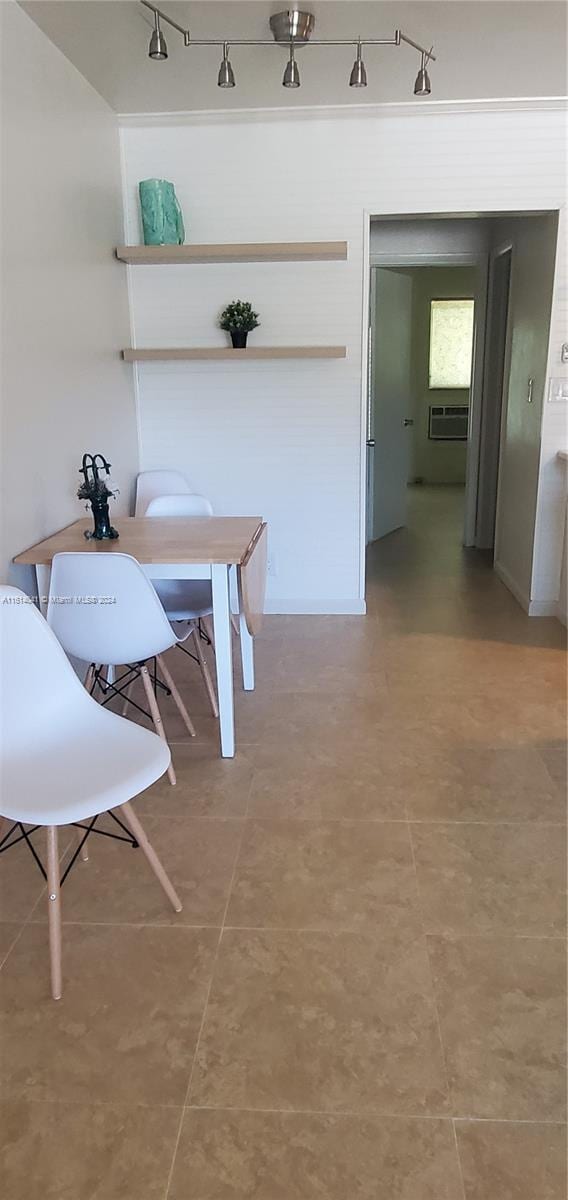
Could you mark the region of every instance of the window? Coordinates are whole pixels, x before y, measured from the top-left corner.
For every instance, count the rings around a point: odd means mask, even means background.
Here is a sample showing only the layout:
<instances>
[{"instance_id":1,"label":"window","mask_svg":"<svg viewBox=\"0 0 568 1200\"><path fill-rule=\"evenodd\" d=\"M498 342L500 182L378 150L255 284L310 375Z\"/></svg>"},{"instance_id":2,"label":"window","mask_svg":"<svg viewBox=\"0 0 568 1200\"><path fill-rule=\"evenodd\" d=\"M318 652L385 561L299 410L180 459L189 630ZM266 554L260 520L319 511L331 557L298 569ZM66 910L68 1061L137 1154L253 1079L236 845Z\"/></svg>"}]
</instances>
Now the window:
<instances>
[{"instance_id":1,"label":"window","mask_svg":"<svg viewBox=\"0 0 568 1200\"><path fill-rule=\"evenodd\" d=\"M431 300L430 323L429 375L429 389L466 389L470 388L472 357L474 318L474 301L470 299Z\"/></svg>"}]
</instances>

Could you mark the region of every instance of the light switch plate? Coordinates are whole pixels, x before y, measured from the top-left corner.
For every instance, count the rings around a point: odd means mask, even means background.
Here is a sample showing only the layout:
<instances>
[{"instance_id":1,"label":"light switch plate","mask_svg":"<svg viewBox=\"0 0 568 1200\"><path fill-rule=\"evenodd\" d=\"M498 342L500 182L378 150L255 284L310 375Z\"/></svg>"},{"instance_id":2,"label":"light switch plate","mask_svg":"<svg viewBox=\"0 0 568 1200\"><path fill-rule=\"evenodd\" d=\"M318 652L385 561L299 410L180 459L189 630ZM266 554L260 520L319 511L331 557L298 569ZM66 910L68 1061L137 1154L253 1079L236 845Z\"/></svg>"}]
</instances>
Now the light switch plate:
<instances>
[{"instance_id":1,"label":"light switch plate","mask_svg":"<svg viewBox=\"0 0 568 1200\"><path fill-rule=\"evenodd\" d=\"M568 341L562 344L561 350L561 354L560 358L562 363L568 363Z\"/></svg>"}]
</instances>

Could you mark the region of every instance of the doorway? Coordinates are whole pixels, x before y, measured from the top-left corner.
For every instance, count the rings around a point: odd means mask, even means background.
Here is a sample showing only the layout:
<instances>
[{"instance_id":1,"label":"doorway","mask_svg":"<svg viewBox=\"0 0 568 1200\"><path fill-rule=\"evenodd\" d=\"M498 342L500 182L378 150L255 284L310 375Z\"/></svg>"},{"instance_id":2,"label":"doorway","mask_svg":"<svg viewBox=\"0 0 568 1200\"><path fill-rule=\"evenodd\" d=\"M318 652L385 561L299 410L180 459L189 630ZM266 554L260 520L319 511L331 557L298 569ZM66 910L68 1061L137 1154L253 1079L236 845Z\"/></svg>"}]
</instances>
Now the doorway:
<instances>
[{"instance_id":1,"label":"doorway","mask_svg":"<svg viewBox=\"0 0 568 1200\"><path fill-rule=\"evenodd\" d=\"M367 543L375 542L406 526L409 501L415 515L421 489L428 511L441 512L440 501L432 508L424 493L434 488L452 509L453 521L461 512L461 526L456 534L459 545L466 540L464 527L470 396L479 273L476 265L437 264L371 267L370 339L371 343L367 452Z\"/></svg>"}]
</instances>

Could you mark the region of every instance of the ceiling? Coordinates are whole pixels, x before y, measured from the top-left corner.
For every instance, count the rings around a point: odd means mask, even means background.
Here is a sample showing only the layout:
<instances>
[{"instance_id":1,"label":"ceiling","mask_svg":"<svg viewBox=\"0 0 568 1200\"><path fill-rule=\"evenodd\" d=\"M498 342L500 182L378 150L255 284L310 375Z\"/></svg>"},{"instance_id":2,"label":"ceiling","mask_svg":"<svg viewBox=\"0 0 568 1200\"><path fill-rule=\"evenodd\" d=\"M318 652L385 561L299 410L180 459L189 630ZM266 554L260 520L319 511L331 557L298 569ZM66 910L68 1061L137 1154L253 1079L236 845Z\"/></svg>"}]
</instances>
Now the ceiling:
<instances>
[{"instance_id":1,"label":"ceiling","mask_svg":"<svg viewBox=\"0 0 568 1200\"><path fill-rule=\"evenodd\" d=\"M296 90L284 89L280 83L287 56L280 47L237 47L230 53L238 84L233 91L219 89L216 84L220 53L216 48L185 48L181 36L166 26L169 60L155 63L146 56L153 17L135 0L19 0L21 6L117 113L135 113L396 102L413 100L413 85L420 56L408 46L368 48L365 54L369 85L365 90L349 89L348 79L354 55L350 47L308 47L297 51L303 86ZM397 25L422 45L434 44L438 62L431 64L432 96L422 104L443 100L564 95L566 91L566 5L556 0L472 0L445 0L441 2L393 0L304 0L317 19L314 37L392 36ZM159 5L195 37L268 37L268 16L286 6L281 0L199 0L195 3L156 0Z\"/></svg>"}]
</instances>

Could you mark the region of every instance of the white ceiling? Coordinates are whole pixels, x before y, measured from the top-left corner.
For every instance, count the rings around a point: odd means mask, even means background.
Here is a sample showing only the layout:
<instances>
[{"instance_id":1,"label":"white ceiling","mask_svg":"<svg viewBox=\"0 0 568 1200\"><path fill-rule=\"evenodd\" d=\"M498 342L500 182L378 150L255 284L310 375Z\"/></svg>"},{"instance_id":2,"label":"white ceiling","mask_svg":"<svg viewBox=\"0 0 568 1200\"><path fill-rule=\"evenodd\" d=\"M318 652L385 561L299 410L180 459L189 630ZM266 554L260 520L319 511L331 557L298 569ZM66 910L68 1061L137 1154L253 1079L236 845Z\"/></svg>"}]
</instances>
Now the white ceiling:
<instances>
[{"instance_id":1,"label":"white ceiling","mask_svg":"<svg viewBox=\"0 0 568 1200\"><path fill-rule=\"evenodd\" d=\"M181 36L165 26L169 55L166 62L151 62L146 55L152 15L135 0L19 0L22 7L117 112L124 113L253 108L410 101L419 56L407 46L369 48L365 53L369 85L364 91L347 87L354 52L348 47L325 48L307 47L298 52L302 86L294 92L281 86L286 53L276 45L263 48L236 48L230 53L238 84L232 92L216 87L219 53L216 48L185 48ZM397 26L422 44L434 43L438 61L431 65L432 101L441 100L562 95L566 93L566 5L556 0L472 0L413 0L305 0L305 6L316 15L315 37L391 36ZM195 3L161 0L157 3L195 37L269 37L268 16L286 6L282 0L201 0Z\"/></svg>"}]
</instances>

